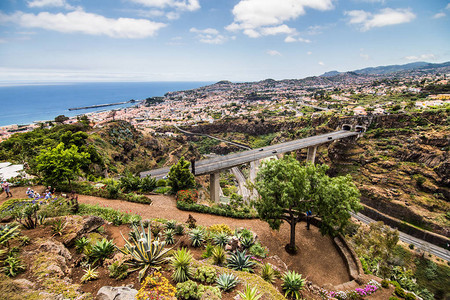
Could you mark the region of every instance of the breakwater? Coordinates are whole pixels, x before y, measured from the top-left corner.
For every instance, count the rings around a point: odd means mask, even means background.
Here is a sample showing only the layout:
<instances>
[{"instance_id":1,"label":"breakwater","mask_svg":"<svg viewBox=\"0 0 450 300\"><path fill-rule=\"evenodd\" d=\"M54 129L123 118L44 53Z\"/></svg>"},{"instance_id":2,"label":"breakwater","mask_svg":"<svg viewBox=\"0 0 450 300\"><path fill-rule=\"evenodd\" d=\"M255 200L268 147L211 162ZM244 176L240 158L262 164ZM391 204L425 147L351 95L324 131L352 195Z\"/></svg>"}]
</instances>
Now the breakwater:
<instances>
[{"instance_id":1,"label":"breakwater","mask_svg":"<svg viewBox=\"0 0 450 300\"><path fill-rule=\"evenodd\" d=\"M88 109L105 107L112 106L120 105L129 103L133 103L137 102L136 100L132 99L132 100L120 102L112 103L102 104L87 106L70 108L68 109L69 111L78 110Z\"/></svg>"}]
</instances>

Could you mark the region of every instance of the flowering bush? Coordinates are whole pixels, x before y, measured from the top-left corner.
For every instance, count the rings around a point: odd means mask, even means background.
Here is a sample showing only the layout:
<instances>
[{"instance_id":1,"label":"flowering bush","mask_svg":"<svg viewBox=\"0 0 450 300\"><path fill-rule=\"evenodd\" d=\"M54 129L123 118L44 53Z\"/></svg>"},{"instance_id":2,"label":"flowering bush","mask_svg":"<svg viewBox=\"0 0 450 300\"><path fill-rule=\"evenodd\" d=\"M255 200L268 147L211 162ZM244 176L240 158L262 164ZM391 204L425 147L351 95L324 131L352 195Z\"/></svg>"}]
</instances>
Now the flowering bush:
<instances>
[{"instance_id":1,"label":"flowering bush","mask_svg":"<svg viewBox=\"0 0 450 300\"><path fill-rule=\"evenodd\" d=\"M328 291L324 289L321 289L320 293L323 298L327 299L336 299L340 300L357 299L361 299L374 293L380 288L380 284L376 281L375 280L371 280L362 288L356 288L355 290L351 291Z\"/></svg>"},{"instance_id":2,"label":"flowering bush","mask_svg":"<svg viewBox=\"0 0 450 300\"><path fill-rule=\"evenodd\" d=\"M198 199L198 192L199 191L190 189L191 190L181 190L177 192L176 197L177 202L179 201L192 204L192 203L196 203Z\"/></svg>"},{"instance_id":3,"label":"flowering bush","mask_svg":"<svg viewBox=\"0 0 450 300\"><path fill-rule=\"evenodd\" d=\"M160 272L156 272L146 278L136 296L136 300L158 300L171 299L175 296L176 288L170 284L167 278L163 277Z\"/></svg>"}]
</instances>

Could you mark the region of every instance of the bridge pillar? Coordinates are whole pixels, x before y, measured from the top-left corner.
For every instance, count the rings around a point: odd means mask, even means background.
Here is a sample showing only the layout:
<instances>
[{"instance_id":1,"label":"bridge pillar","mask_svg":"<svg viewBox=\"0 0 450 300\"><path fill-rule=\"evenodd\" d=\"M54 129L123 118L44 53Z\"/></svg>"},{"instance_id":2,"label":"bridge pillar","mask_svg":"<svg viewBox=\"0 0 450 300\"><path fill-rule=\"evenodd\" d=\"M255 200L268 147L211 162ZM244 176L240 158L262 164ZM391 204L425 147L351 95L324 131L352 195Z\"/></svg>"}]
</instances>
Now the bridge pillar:
<instances>
[{"instance_id":1,"label":"bridge pillar","mask_svg":"<svg viewBox=\"0 0 450 300\"><path fill-rule=\"evenodd\" d=\"M316 152L317 150L317 146L311 146L306 149L308 149L307 156L307 161L312 163L313 165L315 161Z\"/></svg>"},{"instance_id":2,"label":"bridge pillar","mask_svg":"<svg viewBox=\"0 0 450 300\"><path fill-rule=\"evenodd\" d=\"M220 187L220 172L218 172L210 174L210 197L212 201L216 203L220 203L220 193L219 195Z\"/></svg>"}]
</instances>

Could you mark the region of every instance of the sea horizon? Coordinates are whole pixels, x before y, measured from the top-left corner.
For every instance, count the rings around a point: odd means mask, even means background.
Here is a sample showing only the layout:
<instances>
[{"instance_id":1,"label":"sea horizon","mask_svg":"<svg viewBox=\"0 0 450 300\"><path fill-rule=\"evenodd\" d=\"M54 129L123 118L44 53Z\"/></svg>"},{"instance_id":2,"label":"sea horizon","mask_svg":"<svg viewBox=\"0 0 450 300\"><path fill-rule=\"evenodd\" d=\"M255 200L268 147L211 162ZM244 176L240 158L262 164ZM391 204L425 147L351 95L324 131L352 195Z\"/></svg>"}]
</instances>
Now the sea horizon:
<instances>
[{"instance_id":1,"label":"sea horizon","mask_svg":"<svg viewBox=\"0 0 450 300\"><path fill-rule=\"evenodd\" d=\"M119 105L90 109L75 110L69 111L69 108L104 104L128 101L132 99L139 101L151 97L164 96L165 93L170 92L193 89L214 83L213 82L195 81L163 81L141 82L121 82L116 82L38 82L17 83L5 86L0 84L0 98L3 108L0 117L0 126L17 125L25 125L41 121L48 121L52 120L59 115L64 115L68 117L72 117L89 113L129 107L137 103L130 103Z\"/></svg>"}]
</instances>

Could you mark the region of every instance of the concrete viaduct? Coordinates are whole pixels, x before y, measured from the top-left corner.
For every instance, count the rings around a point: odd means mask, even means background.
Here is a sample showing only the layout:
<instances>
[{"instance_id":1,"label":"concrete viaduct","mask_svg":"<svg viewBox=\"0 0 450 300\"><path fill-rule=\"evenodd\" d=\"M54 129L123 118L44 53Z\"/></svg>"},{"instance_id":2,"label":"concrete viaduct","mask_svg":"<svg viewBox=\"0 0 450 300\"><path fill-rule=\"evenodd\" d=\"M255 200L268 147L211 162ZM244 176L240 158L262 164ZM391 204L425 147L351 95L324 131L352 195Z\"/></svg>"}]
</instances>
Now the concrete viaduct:
<instances>
[{"instance_id":1,"label":"concrete viaduct","mask_svg":"<svg viewBox=\"0 0 450 300\"><path fill-rule=\"evenodd\" d=\"M337 131L296 140L269 146L226 155L208 159L199 160L194 162L194 169L191 169L195 176L210 175L210 198L215 202L219 202L219 195L220 185L219 187L220 172L243 164L255 162L268 157L305 148L308 148L307 156L307 160L314 163L317 149L318 146L332 141L360 135L364 131L365 127L344 124L341 130ZM158 169L143 172L139 173L141 177L151 176L157 179L161 179L168 175L170 167L165 167Z\"/></svg>"}]
</instances>

